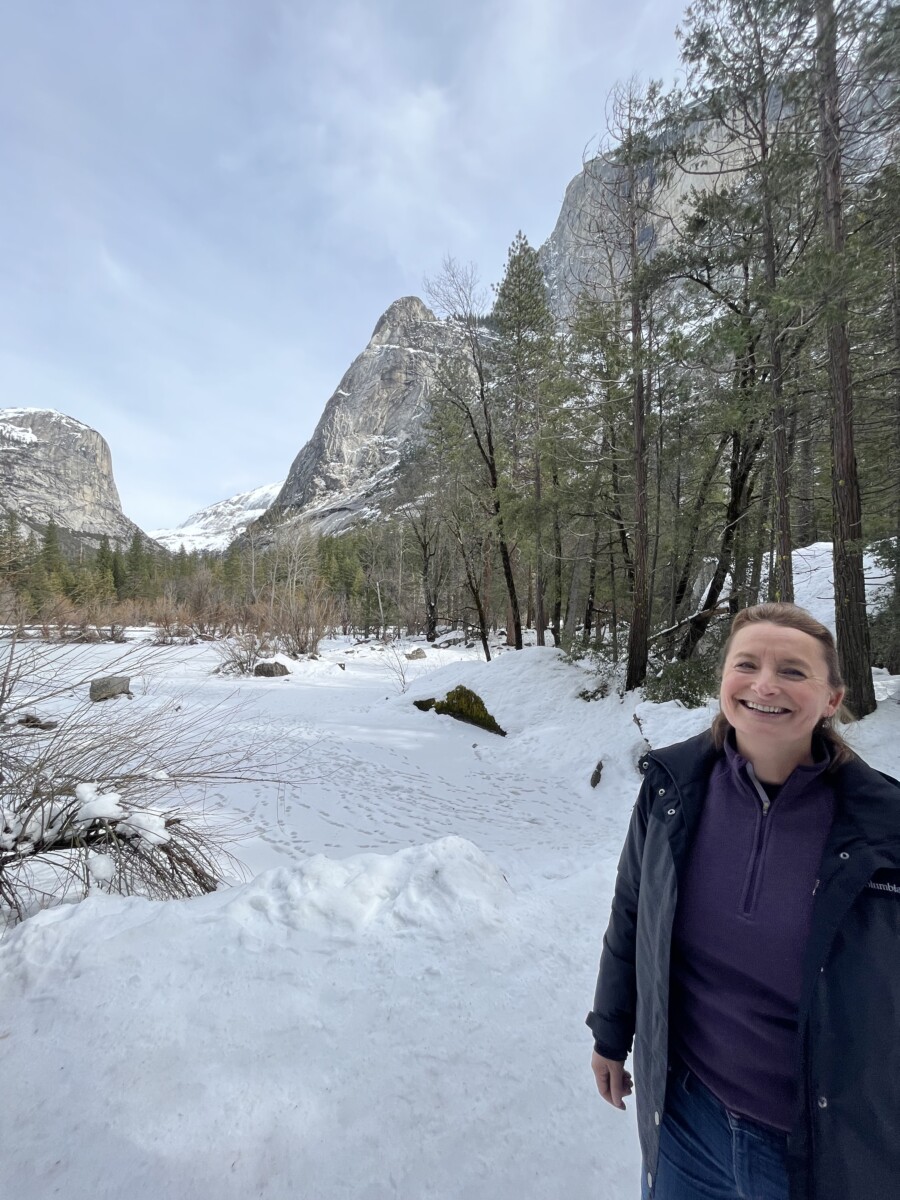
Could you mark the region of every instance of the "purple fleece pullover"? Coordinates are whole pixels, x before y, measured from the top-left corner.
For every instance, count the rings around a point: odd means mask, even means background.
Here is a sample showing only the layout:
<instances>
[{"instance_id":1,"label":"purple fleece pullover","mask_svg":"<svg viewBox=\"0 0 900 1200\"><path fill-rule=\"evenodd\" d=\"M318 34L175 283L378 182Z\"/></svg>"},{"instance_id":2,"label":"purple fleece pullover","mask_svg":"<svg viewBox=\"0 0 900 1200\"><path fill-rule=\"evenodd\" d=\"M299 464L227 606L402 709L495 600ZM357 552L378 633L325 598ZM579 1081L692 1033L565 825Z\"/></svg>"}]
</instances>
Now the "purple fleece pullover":
<instances>
[{"instance_id":1,"label":"purple fleece pullover","mask_svg":"<svg viewBox=\"0 0 900 1200\"><path fill-rule=\"evenodd\" d=\"M724 755L713 771L696 836L681 883L673 935L670 1001L670 1043L673 1050L728 1110L781 1130L790 1130L794 1122L797 1019L803 953L810 926L814 889L834 810L833 789L825 772L829 759L795 769L771 803L748 762L727 742Z\"/></svg>"}]
</instances>

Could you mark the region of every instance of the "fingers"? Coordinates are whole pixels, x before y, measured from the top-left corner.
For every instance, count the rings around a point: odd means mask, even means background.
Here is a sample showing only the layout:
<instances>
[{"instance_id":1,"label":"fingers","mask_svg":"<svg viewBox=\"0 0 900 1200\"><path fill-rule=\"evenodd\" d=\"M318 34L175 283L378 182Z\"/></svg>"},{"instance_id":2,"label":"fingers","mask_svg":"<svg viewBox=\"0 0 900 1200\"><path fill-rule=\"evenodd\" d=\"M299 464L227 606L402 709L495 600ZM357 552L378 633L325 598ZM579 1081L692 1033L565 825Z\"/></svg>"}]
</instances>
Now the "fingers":
<instances>
[{"instance_id":1,"label":"fingers","mask_svg":"<svg viewBox=\"0 0 900 1200\"><path fill-rule=\"evenodd\" d=\"M600 1094L607 1102L619 1109L625 1109L624 1097L631 1095L633 1090L633 1082L630 1073L624 1069L624 1064L613 1060L607 1059L594 1052L592 1059L592 1067Z\"/></svg>"}]
</instances>

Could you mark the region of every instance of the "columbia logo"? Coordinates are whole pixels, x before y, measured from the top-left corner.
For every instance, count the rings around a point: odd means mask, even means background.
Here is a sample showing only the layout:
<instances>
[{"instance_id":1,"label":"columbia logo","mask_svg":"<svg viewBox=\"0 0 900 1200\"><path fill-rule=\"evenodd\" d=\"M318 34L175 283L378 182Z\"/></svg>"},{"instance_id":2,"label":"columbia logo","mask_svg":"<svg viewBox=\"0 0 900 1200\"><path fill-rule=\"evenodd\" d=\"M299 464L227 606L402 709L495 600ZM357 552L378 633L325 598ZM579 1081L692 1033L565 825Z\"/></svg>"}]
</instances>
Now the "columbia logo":
<instances>
[{"instance_id":1,"label":"columbia logo","mask_svg":"<svg viewBox=\"0 0 900 1200\"><path fill-rule=\"evenodd\" d=\"M867 885L868 888L884 892L895 894L900 894L900 884L870 881Z\"/></svg>"}]
</instances>

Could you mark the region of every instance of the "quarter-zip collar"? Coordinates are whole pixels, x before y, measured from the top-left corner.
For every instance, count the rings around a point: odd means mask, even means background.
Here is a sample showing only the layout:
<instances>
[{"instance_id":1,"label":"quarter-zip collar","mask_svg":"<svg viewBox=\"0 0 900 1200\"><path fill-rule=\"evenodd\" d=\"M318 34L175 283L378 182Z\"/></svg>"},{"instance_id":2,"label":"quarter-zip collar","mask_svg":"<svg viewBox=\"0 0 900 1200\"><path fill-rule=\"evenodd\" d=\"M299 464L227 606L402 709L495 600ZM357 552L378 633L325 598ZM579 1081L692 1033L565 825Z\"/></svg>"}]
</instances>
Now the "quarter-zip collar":
<instances>
[{"instance_id":1,"label":"quarter-zip collar","mask_svg":"<svg viewBox=\"0 0 900 1200\"><path fill-rule=\"evenodd\" d=\"M799 794L831 766L831 755L824 739L816 739L813 744L814 763L807 765L798 765L780 787L776 800L782 808L790 798ZM773 802L756 776L752 762L742 756L736 745L734 734L731 730L726 739L724 749L726 760L736 785L745 789L749 787L762 804L763 816L767 815Z\"/></svg>"}]
</instances>

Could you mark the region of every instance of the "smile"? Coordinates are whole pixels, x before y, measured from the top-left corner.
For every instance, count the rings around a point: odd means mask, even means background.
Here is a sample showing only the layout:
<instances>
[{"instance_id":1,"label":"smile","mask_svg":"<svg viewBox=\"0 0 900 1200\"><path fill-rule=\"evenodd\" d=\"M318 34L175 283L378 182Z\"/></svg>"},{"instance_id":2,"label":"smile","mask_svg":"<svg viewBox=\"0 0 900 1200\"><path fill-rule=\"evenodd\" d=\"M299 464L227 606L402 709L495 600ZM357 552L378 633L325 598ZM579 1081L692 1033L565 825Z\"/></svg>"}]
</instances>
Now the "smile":
<instances>
[{"instance_id":1,"label":"smile","mask_svg":"<svg viewBox=\"0 0 900 1200\"><path fill-rule=\"evenodd\" d=\"M783 714L791 711L784 708L779 707L762 705L741 699L740 703L751 710L768 714Z\"/></svg>"}]
</instances>

